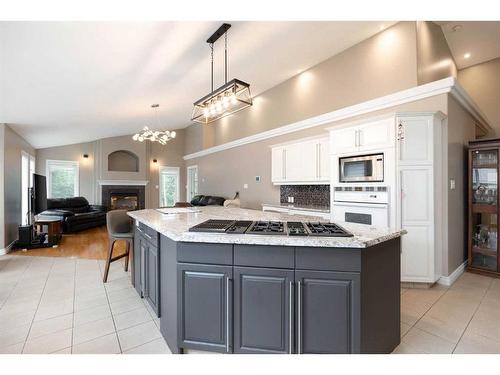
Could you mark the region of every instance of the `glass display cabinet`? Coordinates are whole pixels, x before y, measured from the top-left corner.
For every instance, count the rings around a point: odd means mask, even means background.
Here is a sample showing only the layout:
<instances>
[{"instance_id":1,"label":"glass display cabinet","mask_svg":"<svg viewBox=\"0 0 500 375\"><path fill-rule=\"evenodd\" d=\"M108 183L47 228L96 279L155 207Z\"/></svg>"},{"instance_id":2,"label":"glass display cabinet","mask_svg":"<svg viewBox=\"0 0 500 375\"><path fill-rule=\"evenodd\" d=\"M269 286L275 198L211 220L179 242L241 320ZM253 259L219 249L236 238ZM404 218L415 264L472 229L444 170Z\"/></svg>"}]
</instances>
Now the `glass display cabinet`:
<instances>
[{"instance_id":1,"label":"glass display cabinet","mask_svg":"<svg viewBox=\"0 0 500 375\"><path fill-rule=\"evenodd\" d=\"M493 140L475 141L469 143L468 200L469 211L468 226L468 266L469 270L491 273L500 273L500 264L498 254L498 213L499 208L498 183L500 140Z\"/></svg>"}]
</instances>

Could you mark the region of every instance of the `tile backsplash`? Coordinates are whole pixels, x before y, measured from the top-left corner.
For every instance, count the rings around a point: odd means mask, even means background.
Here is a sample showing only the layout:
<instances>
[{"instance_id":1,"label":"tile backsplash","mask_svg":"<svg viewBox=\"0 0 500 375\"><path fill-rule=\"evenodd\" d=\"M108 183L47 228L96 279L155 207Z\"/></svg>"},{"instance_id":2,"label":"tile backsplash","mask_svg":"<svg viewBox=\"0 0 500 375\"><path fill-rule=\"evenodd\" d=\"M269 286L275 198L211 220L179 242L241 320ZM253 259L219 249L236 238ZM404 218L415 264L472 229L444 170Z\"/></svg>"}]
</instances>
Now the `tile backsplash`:
<instances>
[{"instance_id":1,"label":"tile backsplash","mask_svg":"<svg viewBox=\"0 0 500 375\"><path fill-rule=\"evenodd\" d=\"M280 185L280 203L288 203L288 197L294 197L294 204L303 205L308 205L323 206L330 207L330 185Z\"/></svg>"}]
</instances>

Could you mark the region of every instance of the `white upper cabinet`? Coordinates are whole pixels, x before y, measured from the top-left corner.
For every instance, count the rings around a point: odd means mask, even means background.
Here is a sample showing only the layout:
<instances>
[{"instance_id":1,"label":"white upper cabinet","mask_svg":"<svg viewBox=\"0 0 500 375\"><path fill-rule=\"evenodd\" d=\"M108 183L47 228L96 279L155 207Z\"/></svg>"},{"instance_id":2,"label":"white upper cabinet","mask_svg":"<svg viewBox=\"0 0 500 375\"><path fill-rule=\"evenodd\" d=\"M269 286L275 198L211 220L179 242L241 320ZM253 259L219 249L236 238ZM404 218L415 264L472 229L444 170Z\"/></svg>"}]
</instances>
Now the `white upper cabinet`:
<instances>
[{"instance_id":1,"label":"white upper cabinet","mask_svg":"<svg viewBox=\"0 0 500 375\"><path fill-rule=\"evenodd\" d=\"M284 147L273 147L272 150L272 182L280 182L285 180L285 170L284 161L285 163L284 155L285 151Z\"/></svg>"},{"instance_id":2,"label":"white upper cabinet","mask_svg":"<svg viewBox=\"0 0 500 375\"><path fill-rule=\"evenodd\" d=\"M433 162L433 118L429 116L417 116L413 117L397 117L397 136L399 143L399 158L400 164L405 164L409 163L413 165L418 164L429 164Z\"/></svg>"},{"instance_id":3,"label":"white upper cabinet","mask_svg":"<svg viewBox=\"0 0 500 375\"><path fill-rule=\"evenodd\" d=\"M319 159L318 172L319 170L318 177L322 180L330 180L330 163L329 142L329 138L322 138L317 145L319 154L318 161Z\"/></svg>"},{"instance_id":4,"label":"white upper cabinet","mask_svg":"<svg viewBox=\"0 0 500 375\"><path fill-rule=\"evenodd\" d=\"M358 147L358 127L348 127L350 128L335 129L330 131L330 149L336 154L342 154L357 151Z\"/></svg>"},{"instance_id":5,"label":"white upper cabinet","mask_svg":"<svg viewBox=\"0 0 500 375\"><path fill-rule=\"evenodd\" d=\"M272 149L272 182L276 184L309 184L330 183L329 152L329 139L326 137L318 139L309 139L284 145L274 146Z\"/></svg>"},{"instance_id":6,"label":"white upper cabinet","mask_svg":"<svg viewBox=\"0 0 500 375\"><path fill-rule=\"evenodd\" d=\"M394 147L395 143L394 128L394 117L377 120L358 125L353 125L337 129L335 128L330 128L330 144L331 152L337 155L355 153L366 152Z\"/></svg>"},{"instance_id":7,"label":"white upper cabinet","mask_svg":"<svg viewBox=\"0 0 500 375\"><path fill-rule=\"evenodd\" d=\"M358 127L358 149L361 151L368 151L376 149L380 149L394 147L395 143L394 134L394 119L391 117L390 119L386 119L365 124Z\"/></svg>"}]
</instances>

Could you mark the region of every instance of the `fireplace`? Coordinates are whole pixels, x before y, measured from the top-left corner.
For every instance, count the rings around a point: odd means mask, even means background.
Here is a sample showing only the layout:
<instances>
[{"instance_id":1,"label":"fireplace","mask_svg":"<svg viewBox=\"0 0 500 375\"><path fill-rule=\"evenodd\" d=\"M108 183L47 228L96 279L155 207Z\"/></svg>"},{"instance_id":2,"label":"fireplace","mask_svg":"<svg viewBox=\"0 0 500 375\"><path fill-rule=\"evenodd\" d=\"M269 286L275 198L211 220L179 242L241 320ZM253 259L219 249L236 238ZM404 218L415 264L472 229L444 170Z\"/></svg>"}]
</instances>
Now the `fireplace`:
<instances>
[{"instance_id":1,"label":"fireplace","mask_svg":"<svg viewBox=\"0 0 500 375\"><path fill-rule=\"evenodd\" d=\"M110 209L113 210L117 209L136 210L138 207L138 196L135 194L129 194L115 193L110 195Z\"/></svg>"},{"instance_id":2,"label":"fireplace","mask_svg":"<svg viewBox=\"0 0 500 375\"><path fill-rule=\"evenodd\" d=\"M132 210L145 209L145 190L144 186L108 185L102 185L102 203L108 210L121 209Z\"/></svg>"}]
</instances>

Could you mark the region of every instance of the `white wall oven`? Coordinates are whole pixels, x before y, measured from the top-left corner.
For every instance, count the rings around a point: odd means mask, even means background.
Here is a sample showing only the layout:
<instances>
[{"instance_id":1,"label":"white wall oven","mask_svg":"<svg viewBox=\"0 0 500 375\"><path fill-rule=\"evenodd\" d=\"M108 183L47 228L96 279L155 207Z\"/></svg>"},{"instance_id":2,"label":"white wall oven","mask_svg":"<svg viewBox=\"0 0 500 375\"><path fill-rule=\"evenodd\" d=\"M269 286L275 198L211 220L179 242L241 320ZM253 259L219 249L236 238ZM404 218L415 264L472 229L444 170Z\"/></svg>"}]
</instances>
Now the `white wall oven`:
<instances>
[{"instance_id":1,"label":"white wall oven","mask_svg":"<svg viewBox=\"0 0 500 375\"><path fill-rule=\"evenodd\" d=\"M384 153L376 153L378 154L363 155L344 157L339 157L339 183L353 183L376 182L384 182Z\"/></svg>"},{"instance_id":2,"label":"white wall oven","mask_svg":"<svg viewBox=\"0 0 500 375\"><path fill-rule=\"evenodd\" d=\"M354 187L335 187L333 194L333 204L332 209L333 221L341 221L368 225L380 228L384 228L389 226L389 197L388 188L385 186L372 187L368 186L358 186Z\"/></svg>"}]
</instances>

